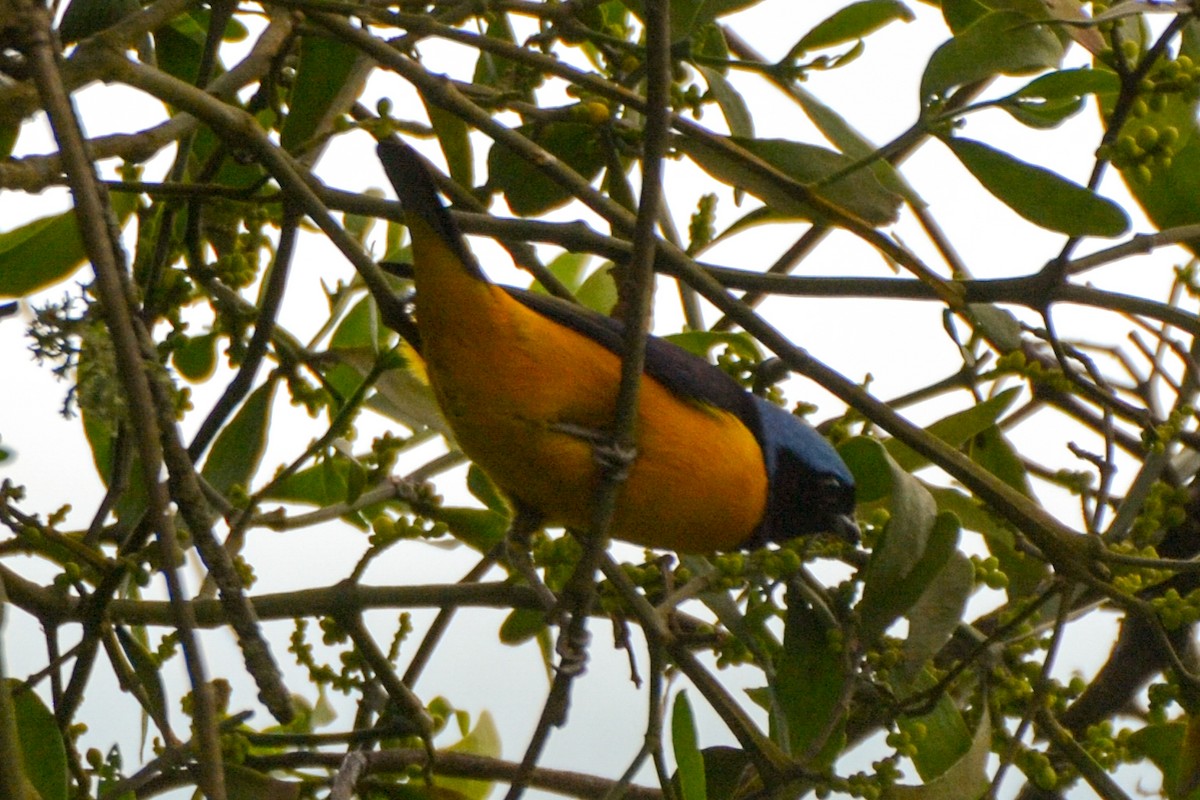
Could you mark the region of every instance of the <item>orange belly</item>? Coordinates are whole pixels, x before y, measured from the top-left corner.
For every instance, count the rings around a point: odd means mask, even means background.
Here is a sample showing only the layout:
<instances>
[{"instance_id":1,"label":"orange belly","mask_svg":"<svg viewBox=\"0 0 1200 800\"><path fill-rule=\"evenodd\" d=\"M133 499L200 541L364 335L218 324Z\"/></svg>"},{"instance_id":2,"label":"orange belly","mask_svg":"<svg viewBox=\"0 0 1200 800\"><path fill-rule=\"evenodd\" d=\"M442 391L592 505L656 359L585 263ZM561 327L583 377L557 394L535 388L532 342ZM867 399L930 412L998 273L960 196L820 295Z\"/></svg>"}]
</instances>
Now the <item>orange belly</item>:
<instances>
[{"instance_id":1,"label":"orange belly","mask_svg":"<svg viewBox=\"0 0 1200 800\"><path fill-rule=\"evenodd\" d=\"M547 522L587 531L599 475L591 443L553 427L558 423L599 432L611 425L620 369L619 357L586 337L538 315L493 285L477 284L491 295L486 302L470 302L471 314L454 313L444 301L427 310L418 302L419 325L429 331L424 354L439 403L464 452L516 501L543 514ZM616 538L651 547L700 552L734 548L747 539L762 517L767 495L767 479L759 445L749 430L733 415L679 398L650 377L642 381L636 432L636 457L619 493L609 533Z\"/></svg>"}]
</instances>

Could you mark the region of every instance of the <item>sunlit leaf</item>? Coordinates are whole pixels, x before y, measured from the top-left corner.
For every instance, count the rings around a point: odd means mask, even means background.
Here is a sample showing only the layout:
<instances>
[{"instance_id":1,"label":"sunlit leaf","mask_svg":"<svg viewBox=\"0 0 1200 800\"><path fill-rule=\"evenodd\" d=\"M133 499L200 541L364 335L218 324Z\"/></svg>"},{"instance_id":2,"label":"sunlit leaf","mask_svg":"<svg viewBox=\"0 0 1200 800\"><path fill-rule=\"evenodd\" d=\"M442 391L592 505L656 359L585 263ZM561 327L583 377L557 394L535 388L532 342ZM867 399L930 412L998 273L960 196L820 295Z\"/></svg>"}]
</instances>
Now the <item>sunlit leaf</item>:
<instances>
[{"instance_id":1,"label":"sunlit leaf","mask_svg":"<svg viewBox=\"0 0 1200 800\"><path fill-rule=\"evenodd\" d=\"M579 288L585 276L587 266L593 257L587 253L563 252L556 256L546 265L546 269L565 287L573 292ZM540 294L549 294L541 282L535 281L530 285L530 291Z\"/></svg>"},{"instance_id":2,"label":"sunlit leaf","mask_svg":"<svg viewBox=\"0 0 1200 800\"><path fill-rule=\"evenodd\" d=\"M447 748L447 751L497 759L501 753L501 742L499 732L489 711L483 711L479 715L474 728L458 742ZM453 792L467 800L485 800L492 788L492 782L439 776L434 779L435 786L442 790Z\"/></svg>"},{"instance_id":3,"label":"sunlit leaf","mask_svg":"<svg viewBox=\"0 0 1200 800\"><path fill-rule=\"evenodd\" d=\"M592 271L575 292L576 300L585 307L606 315L610 314L618 301L618 291L614 273L614 265L610 262Z\"/></svg>"},{"instance_id":4,"label":"sunlit leaf","mask_svg":"<svg viewBox=\"0 0 1200 800\"><path fill-rule=\"evenodd\" d=\"M696 355L708 358L715 349L725 347L740 357L753 363L761 361L763 357L762 351L755 338L743 332L710 331L686 331L665 336L664 338L676 345Z\"/></svg>"}]
</instances>

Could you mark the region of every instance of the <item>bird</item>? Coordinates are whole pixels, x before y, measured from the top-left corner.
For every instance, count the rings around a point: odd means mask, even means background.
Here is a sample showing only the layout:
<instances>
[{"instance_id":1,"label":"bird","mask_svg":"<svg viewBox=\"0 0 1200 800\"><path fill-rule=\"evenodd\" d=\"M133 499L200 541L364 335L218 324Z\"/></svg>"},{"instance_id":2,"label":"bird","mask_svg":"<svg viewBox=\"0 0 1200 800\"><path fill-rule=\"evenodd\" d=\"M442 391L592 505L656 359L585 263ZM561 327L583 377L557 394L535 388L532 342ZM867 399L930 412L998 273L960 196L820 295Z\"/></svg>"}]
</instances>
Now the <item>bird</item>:
<instances>
[{"instance_id":1,"label":"bird","mask_svg":"<svg viewBox=\"0 0 1200 800\"><path fill-rule=\"evenodd\" d=\"M434 396L463 453L482 469L516 508L544 524L588 531L600 475L597 446L612 423L620 378L624 327L620 321L562 299L501 286L488 281L443 202L428 167L413 148L393 137L379 142L377 154L398 197L411 240L416 319L421 354ZM687 553L710 553L750 549L826 531L854 543L860 530L854 520L855 478L830 443L799 417L748 391L714 364L661 338L649 336L635 422L635 454L618 489L608 535L643 547Z\"/></svg>"}]
</instances>

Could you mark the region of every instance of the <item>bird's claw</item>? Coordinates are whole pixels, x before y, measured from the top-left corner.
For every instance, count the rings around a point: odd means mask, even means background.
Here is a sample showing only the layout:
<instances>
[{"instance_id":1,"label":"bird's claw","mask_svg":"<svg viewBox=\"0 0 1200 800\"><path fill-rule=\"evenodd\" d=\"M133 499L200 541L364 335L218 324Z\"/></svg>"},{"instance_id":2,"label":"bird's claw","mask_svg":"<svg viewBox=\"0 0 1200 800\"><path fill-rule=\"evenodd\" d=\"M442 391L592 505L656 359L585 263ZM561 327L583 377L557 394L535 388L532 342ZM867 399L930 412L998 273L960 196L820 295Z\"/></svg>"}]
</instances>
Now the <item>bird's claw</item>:
<instances>
[{"instance_id":1,"label":"bird's claw","mask_svg":"<svg viewBox=\"0 0 1200 800\"><path fill-rule=\"evenodd\" d=\"M568 625L563 628L554 648L560 659L555 671L565 674L569 677L574 677L583 673L586 667L587 659L587 648L590 641L590 634L585 630L575 630L572 626Z\"/></svg>"},{"instance_id":2,"label":"bird's claw","mask_svg":"<svg viewBox=\"0 0 1200 800\"><path fill-rule=\"evenodd\" d=\"M569 423L554 423L550 426L553 431L567 434L586 442L592 446L594 460L604 471L618 481L622 481L628 476L628 472L637 455L637 448L616 444L606 432Z\"/></svg>"}]
</instances>

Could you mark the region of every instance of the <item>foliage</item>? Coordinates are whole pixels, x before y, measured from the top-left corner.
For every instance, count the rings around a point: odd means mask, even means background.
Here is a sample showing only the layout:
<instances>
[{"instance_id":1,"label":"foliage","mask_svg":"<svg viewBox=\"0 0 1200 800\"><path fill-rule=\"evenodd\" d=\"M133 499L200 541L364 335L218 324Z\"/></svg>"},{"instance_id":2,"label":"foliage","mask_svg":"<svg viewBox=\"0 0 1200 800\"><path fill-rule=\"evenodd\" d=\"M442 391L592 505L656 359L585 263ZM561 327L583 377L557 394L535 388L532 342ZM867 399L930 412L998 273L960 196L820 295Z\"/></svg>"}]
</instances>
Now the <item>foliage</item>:
<instances>
[{"instance_id":1,"label":"foliage","mask_svg":"<svg viewBox=\"0 0 1200 800\"><path fill-rule=\"evenodd\" d=\"M0 296L36 303L28 339L47 369L71 381L67 400L108 494L99 508L44 507L25 496L11 440L0 451L0 597L44 626L47 646L40 668L0 679L0 794L45 798L149 798L185 785L214 798L323 796L481 798L497 785L584 797L618 796L621 776L552 770L543 742L586 686L569 679L587 658L584 613L564 621L580 582L598 581L594 616L610 616L648 680L645 747L631 741L630 797L979 798L1011 778L1027 798L1057 796L1083 783L1105 799L1129 796L1115 775L1124 764L1159 775L1170 799L1200 793L1200 679L1191 642L1200 613L1195 347L1200 195L1200 29L1192 5L944 0L934 9L888 0L849 1L803 32L778 62L759 56L741 15L760 0L650 0L343 3L316 1L71 0L58 23L36 2L0 3L0 149L0 190L17 194L68 183L75 209L31 221L5 221L0 238ZM407 257L398 207L377 195L342 192L321 167L328 153L396 134L444 162L463 229L494 238L546 290L606 311L626 297L640 177L665 156L704 186L667 194L654 267L678 283L686 329L678 341L779 400L781 365L834 395L846 411L824 425L858 480L862 547L817 539L749 552L598 561L571 535L555 532L505 544L512 511L479 470L466 473L474 503L445 501L462 460L438 415L416 351L380 322L406 310L408 282L375 266ZM799 298L919 303L939 309L959 367L897 399L872 393L869 364L829 366L794 345L754 309L769 294L776 310ZM417 685L458 611L504 608L495 636L511 647L537 647L555 680L542 721L519 766L501 759L500 726L489 708L472 715ZM954 250L972 232L942 227L905 162L914 153L947 155L1023 226L1056 235L1040 266L1012 276ZM245 541L268 530L287 536L329 522L361 556L353 572L286 594L256 593ZM897 49L888 68L912 73L917 122L878 144L858 131L823 87L847 73L869 94L875 75L851 69L884 41ZM160 125L89 140L68 95L95 81L126 86L160 105ZM1094 116L1092 174L1079 183L976 122L999 113L1034 138ZM148 749L80 746L83 736L106 737L105 721L78 714L101 663L121 682L120 713L141 715ZM475 564L459 584L374 586L362 578L389 553L418 559L446 547ZM1091 682L1054 671L1065 638L1104 609L1124 622ZM322 238L358 276L335 282L305 265L297 245ZM789 102L811 122L813 136L758 135L774 104ZM826 234L859 242L883 258L851 269L822 257ZM215 671L201 628L232 630L245 663ZM768 265L752 244L770 222L791 237L787 255ZM21 147L32 117L47 114L57 150L34 155ZM319 283L327 305L291 328L284 311ZM1062 334L1060 310L1069 303L1096 311L1095 329ZM1144 276L1132 292L1087 282L1100 269ZM905 331L875 330L858 314L837 337L904 337ZM926 52L906 46L913 30L937 27L941 44ZM264 639L259 620L291 620L289 643ZM182 566L203 570L202 596L186 603ZM252 676L259 698L242 697L224 678L235 670ZM328 695L349 695L354 717L334 720ZM697 261L738 247L737 270ZM313 438L293 434L297 408L317 422ZM367 289L392 288L396 309L379 309ZM404 101L361 99L402 84ZM5 634L0 654L35 647ZM278 470L263 465L267 449L287 453ZM438 608L435 622L414 621L412 608ZM726 316L706 326L701 299ZM391 609L386 630L365 610ZM647 133L669 112L666 139ZM1130 233L1142 214L1157 231ZM1058 438L1031 444L1031 427Z\"/></svg>"}]
</instances>

